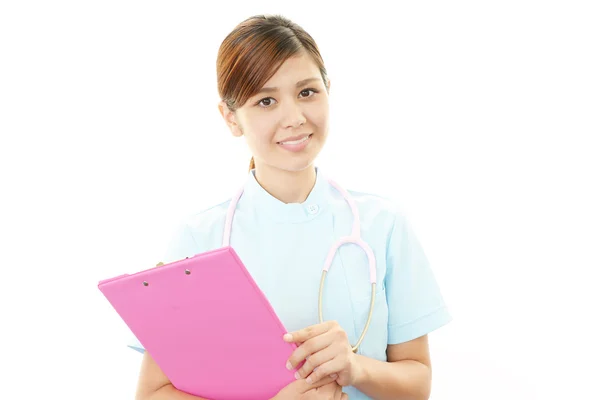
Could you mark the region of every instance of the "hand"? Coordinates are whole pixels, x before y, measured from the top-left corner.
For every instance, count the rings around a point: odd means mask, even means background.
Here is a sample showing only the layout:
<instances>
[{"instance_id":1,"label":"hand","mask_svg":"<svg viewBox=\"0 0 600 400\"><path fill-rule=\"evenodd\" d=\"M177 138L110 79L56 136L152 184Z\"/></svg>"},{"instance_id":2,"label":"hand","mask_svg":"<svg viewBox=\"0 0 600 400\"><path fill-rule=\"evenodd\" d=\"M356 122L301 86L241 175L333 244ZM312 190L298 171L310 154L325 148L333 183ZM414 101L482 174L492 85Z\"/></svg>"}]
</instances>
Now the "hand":
<instances>
[{"instance_id":1,"label":"hand","mask_svg":"<svg viewBox=\"0 0 600 400\"><path fill-rule=\"evenodd\" d=\"M304 380L296 380L282 389L272 400L348 400L348 395L342 392L342 387L335 382L336 377L327 376L313 384L309 384Z\"/></svg>"},{"instance_id":2,"label":"hand","mask_svg":"<svg viewBox=\"0 0 600 400\"><path fill-rule=\"evenodd\" d=\"M348 395L342 392L342 386L338 385L335 381L331 383L309 391L303 395L302 399L306 398L308 400L348 400Z\"/></svg>"},{"instance_id":3,"label":"hand","mask_svg":"<svg viewBox=\"0 0 600 400\"><path fill-rule=\"evenodd\" d=\"M299 331L289 333L283 336L286 342L294 342L298 344L298 348L294 350L286 366L291 370L297 367L304 360L304 365L298 370L296 375L297 379L305 378L308 384L322 379L333 374L337 374L337 383L341 386L353 386L359 373L359 368L356 355L353 351L346 333L336 321L329 321L321 324L313 325Z\"/></svg>"}]
</instances>

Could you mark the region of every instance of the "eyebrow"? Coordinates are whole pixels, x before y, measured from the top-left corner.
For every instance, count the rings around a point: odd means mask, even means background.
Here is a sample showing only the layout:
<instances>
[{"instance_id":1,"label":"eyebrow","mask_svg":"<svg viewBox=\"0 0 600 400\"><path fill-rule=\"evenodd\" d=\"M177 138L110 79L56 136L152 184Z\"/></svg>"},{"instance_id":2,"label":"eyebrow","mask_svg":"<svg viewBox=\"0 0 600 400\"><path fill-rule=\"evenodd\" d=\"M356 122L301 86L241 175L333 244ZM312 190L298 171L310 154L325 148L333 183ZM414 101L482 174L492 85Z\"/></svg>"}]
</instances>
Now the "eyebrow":
<instances>
[{"instance_id":1,"label":"eyebrow","mask_svg":"<svg viewBox=\"0 0 600 400\"><path fill-rule=\"evenodd\" d=\"M297 82L295 87L299 87L304 85L307 83L314 81L318 81L320 79L316 77L311 77L313 78L308 78ZM257 95L262 93L266 93L275 92L279 91L279 88L273 87L264 87L255 94Z\"/></svg>"}]
</instances>

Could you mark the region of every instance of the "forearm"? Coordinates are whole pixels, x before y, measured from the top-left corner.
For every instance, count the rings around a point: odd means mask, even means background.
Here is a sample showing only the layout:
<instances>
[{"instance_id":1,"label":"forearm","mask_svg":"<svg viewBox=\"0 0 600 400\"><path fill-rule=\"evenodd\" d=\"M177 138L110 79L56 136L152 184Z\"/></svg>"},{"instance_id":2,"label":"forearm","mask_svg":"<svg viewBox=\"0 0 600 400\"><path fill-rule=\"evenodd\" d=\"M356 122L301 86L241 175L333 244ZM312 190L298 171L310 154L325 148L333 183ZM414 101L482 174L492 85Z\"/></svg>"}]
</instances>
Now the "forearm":
<instances>
[{"instance_id":1,"label":"forearm","mask_svg":"<svg viewBox=\"0 0 600 400\"><path fill-rule=\"evenodd\" d=\"M169 384L164 386L152 394L148 396L143 398L143 400L210 400L205 398L194 396L181 391L175 388L172 384Z\"/></svg>"},{"instance_id":2,"label":"forearm","mask_svg":"<svg viewBox=\"0 0 600 400\"><path fill-rule=\"evenodd\" d=\"M431 384L431 373L430 368L419 362L412 360L405 360L394 362L384 362L360 355L356 355L360 371L353 386L373 399L380 400L425 400L429 399Z\"/></svg>"}]
</instances>

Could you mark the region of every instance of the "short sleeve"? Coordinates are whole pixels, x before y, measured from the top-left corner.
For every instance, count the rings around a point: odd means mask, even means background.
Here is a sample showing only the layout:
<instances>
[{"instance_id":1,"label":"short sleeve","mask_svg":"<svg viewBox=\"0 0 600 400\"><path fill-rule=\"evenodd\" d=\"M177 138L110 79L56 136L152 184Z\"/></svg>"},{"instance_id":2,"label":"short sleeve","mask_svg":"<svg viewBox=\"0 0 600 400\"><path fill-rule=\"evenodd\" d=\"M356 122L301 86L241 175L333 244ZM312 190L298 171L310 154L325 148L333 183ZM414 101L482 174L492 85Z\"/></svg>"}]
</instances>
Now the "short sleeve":
<instances>
[{"instance_id":1,"label":"short sleeve","mask_svg":"<svg viewBox=\"0 0 600 400\"><path fill-rule=\"evenodd\" d=\"M393 227L389 237L387 249L387 266L385 280L386 293L389 314L388 323L388 344L395 344L409 341L429 333L450 322L452 318L443 298L439 287L424 251L414 232L412 227L405 215L399 211L395 216Z\"/></svg>"},{"instance_id":2,"label":"short sleeve","mask_svg":"<svg viewBox=\"0 0 600 400\"><path fill-rule=\"evenodd\" d=\"M144 347L143 346L135 336L133 337L132 337L128 345L127 346L132 349L137 351L143 354L145 351Z\"/></svg>"},{"instance_id":3,"label":"short sleeve","mask_svg":"<svg viewBox=\"0 0 600 400\"><path fill-rule=\"evenodd\" d=\"M180 260L194 255L198 253L198 247L189 226L185 223L181 223L174 231L168 244L162 260L157 260L165 264L166 264ZM143 354L145 352L145 348L136 337L132 335L133 336L130 340L127 346Z\"/></svg>"}]
</instances>

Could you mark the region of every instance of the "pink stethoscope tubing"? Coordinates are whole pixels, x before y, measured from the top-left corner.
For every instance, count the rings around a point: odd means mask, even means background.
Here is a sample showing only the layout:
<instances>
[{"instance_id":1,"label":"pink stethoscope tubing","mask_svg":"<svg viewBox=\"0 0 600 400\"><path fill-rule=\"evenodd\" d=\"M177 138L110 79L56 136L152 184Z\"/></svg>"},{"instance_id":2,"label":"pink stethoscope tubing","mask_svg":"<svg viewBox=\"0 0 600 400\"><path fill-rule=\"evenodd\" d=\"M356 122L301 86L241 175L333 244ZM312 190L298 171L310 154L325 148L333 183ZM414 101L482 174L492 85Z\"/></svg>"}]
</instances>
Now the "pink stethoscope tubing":
<instances>
[{"instance_id":1,"label":"pink stethoscope tubing","mask_svg":"<svg viewBox=\"0 0 600 400\"><path fill-rule=\"evenodd\" d=\"M319 322L323 324L322 305L322 300L324 284L327 273L332 264L336 253L341 246L347 244L354 244L360 247L366 253L368 260L370 273L371 293L371 299L369 312L367 321L357 342L352 348L353 353L357 351L365 336L371 321L374 307L376 288L376 263L374 254L372 250L364 240L360 237L360 221L357 205L346 190L333 181L328 179L328 181L344 198L351 208L353 216L353 225L351 235L340 238L331 248L324 264L320 284L318 304ZM232 228L233 217L239 201L243 193L243 188L241 188L232 199L229 206L226 218L223 240L223 247L229 246Z\"/></svg>"}]
</instances>

